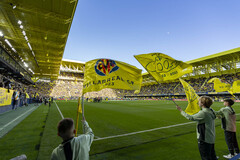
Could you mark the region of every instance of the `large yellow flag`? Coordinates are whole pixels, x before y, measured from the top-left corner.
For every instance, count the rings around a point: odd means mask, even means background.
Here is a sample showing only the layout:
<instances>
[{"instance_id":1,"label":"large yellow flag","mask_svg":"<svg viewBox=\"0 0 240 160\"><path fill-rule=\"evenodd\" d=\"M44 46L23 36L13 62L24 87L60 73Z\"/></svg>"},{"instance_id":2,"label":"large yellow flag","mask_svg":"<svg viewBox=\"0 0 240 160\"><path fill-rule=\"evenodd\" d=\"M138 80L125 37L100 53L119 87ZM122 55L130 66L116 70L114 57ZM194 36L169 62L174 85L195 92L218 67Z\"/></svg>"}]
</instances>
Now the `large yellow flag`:
<instances>
[{"instance_id":1,"label":"large yellow flag","mask_svg":"<svg viewBox=\"0 0 240 160\"><path fill-rule=\"evenodd\" d=\"M85 69L83 87L83 94L89 92L94 91L98 91L104 88L113 88L117 89L134 90L140 90L142 81L142 77L141 72L143 71L133 66L126 63L109 59L95 59L85 63Z\"/></svg>"},{"instance_id":2,"label":"large yellow flag","mask_svg":"<svg viewBox=\"0 0 240 160\"><path fill-rule=\"evenodd\" d=\"M188 105L185 111L188 114L192 115L200 111L200 106L199 108L198 101L199 97L195 92L193 88L185 81L180 78L179 79L182 84L185 91L186 96L187 96L188 101Z\"/></svg>"},{"instance_id":3,"label":"large yellow flag","mask_svg":"<svg viewBox=\"0 0 240 160\"><path fill-rule=\"evenodd\" d=\"M153 77L158 82L162 82L164 81L176 79L180 77L185 74L193 72L192 71L192 66L181 61L176 60L169 56L162 53L151 53L147 54L143 54L134 56L141 64Z\"/></svg>"},{"instance_id":4,"label":"large yellow flag","mask_svg":"<svg viewBox=\"0 0 240 160\"><path fill-rule=\"evenodd\" d=\"M213 78L209 80L208 83L214 83L214 88L216 92L220 92L229 91L230 90L231 84L220 82L222 81L218 78Z\"/></svg>"}]
</instances>

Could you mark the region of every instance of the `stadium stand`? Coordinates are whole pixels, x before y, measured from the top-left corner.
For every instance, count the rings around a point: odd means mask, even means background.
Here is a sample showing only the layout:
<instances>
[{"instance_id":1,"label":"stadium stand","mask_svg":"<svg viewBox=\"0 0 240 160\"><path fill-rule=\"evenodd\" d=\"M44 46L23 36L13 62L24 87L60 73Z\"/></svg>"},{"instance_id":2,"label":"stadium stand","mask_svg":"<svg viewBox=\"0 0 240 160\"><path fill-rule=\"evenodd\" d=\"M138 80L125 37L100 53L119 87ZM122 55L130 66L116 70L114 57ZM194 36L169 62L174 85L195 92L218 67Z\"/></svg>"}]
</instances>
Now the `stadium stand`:
<instances>
[{"instance_id":1,"label":"stadium stand","mask_svg":"<svg viewBox=\"0 0 240 160\"><path fill-rule=\"evenodd\" d=\"M1 6L0 11L1 15L0 46L0 85L2 94L1 101L0 113L10 110L13 106L5 101L13 96L9 94L5 93L4 87L14 93L17 91L22 95L26 93L29 95L29 102L40 102L44 97L49 97L53 87L57 83L53 80L57 81L64 50L74 14L77 5L77 1L68 1L58 0L54 2L59 7L53 7L53 3L50 1L35 1L27 0L18 2L14 1L2 0L0 3ZM20 97L20 101L18 105L22 105L21 96Z\"/></svg>"},{"instance_id":2,"label":"stadium stand","mask_svg":"<svg viewBox=\"0 0 240 160\"><path fill-rule=\"evenodd\" d=\"M207 81L213 77L217 77L228 83L232 84L234 80L240 79L239 66L239 60L238 53L240 49L232 49L234 50L227 51L220 53L212 55L188 62L188 63L193 65L194 69L193 74L185 75L184 79L190 84L199 95L210 95L214 97L219 96L217 97L230 96L227 92L219 94L215 92L213 88L213 84L208 84ZM77 99L82 93L84 67L85 63L79 61L69 60L63 60L60 69L60 73L57 80L41 82L40 81L36 83L38 90L40 95L45 96L50 96L56 98L62 99L66 98L73 99ZM104 89L98 92L90 92L85 95L86 98L91 98L98 97L114 99L131 98L148 98L152 97L160 99L165 99L170 96L177 98L185 96L184 91L182 86L178 80L171 82L157 84L151 75L144 73L143 76L143 85L141 89L140 93L136 94L132 91L113 89ZM217 66L212 64L214 63L223 64ZM232 59L226 59L226 55L228 57L232 57ZM213 60L216 57L218 57L217 62ZM203 66L201 65L199 67L199 64L204 64ZM204 61L200 63L199 60ZM229 63L233 62L234 64Z\"/></svg>"},{"instance_id":3,"label":"stadium stand","mask_svg":"<svg viewBox=\"0 0 240 160\"><path fill-rule=\"evenodd\" d=\"M63 7L55 8L55 11L46 11L52 14L46 14L44 6L51 6L50 2L35 1L30 3L26 0L21 6L5 1L1 2L2 6L3 19L1 23L5 27L1 30L0 49L0 69L1 73L0 80L0 87L10 89L18 89L20 93L24 90L28 93L31 99L40 101L47 97L52 97L60 99L68 98L75 99L82 94L84 74L84 69L85 63L79 61L62 59L63 53L77 3L73 1L69 4L68 2L59 0L59 6L65 6L63 10ZM222 96L228 96L228 93L216 93L213 89L212 84L207 84L206 81L212 77L218 77L227 82L232 84L234 80L239 79L239 74L240 70L239 59L240 47L230 50L186 62L193 66L193 72L183 77L188 83L192 85L196 92L201 95ZM183 88L178 80L157 84L151 75L144 73L143 76L142 88L140 93L136 94L132 91L107 89L97 92L86 93L85 97L92 98L96 97L121 99L122 98L157 98L162 99L170 96L178 98L184 96ZM39 22L44 21L39 29L36 23L35 19ZM19 14L22 11L25 15ZM43 40L38 40L40 36ZM31 37L26 36L31 35Z\"/></svg>"}]
</instances>

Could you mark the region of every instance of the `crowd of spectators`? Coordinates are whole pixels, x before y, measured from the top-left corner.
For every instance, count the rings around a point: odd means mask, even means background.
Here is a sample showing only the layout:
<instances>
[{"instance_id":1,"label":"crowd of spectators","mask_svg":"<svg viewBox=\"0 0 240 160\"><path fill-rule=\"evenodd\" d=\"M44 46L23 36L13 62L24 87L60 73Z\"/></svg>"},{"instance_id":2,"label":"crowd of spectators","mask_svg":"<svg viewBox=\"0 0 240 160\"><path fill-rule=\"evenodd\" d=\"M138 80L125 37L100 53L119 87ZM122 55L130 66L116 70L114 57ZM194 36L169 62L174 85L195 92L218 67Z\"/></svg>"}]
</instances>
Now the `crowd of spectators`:
<instances>
[{"instance_id":1,"label":"crowd of spectators","mask_svg":"<svg viewBox=\"0 0 240 160\"><path fill-rule=\"evenodd\" d=\"M8 93L6 93L11 95L11 109L15 110L19 107L26 106L31 103L40 102L40 97L37 93L37 90L35 90L31 87L33 86L28 86L16 81L10 77L5 77L7 76L0 75L0 88L6 88Z\"/></svg>"},{"instance_id":2,"label":"crowd of spectators","mask_svg":"<svg viewBox=\"0 0 240 160\"><path fill-rule=\"evenodd\" d=\"M54 86L50 95L53 97L57 98L62 97L79 97L82 93L82 89L83 85L81 81L77 81L63 80L57 80L55 85Z\"/></svg>"},{"instance_id":3,"label":"crowd of spectators","mask_svg":"<svg viewBox=\"0 0 240 160\"><path fill-rule=\"evenodd\" d=\"M177 82L163 83L145 86L142 87L140 92L138 94L134 94L134 91L120 90L115 91L121 96L128 95L156 95L167 94L165 95L172 94L181 94L185 93L182 85L180 81ZM195 91L196 92L198 93L215 92L213 85L213 83L207 83L207 81L214 77L211 77L207 78L202 78L186 80L185 81L191 85ZM240 75L236 74L231 74L233 75L228 75L216 76L222 80L222 82L228 83L232 85L233 82L240 79Z\"/></svg>"},{"instance_id":4,"label":"crowd of spectators","mask_svg":"<svg viewBox=\"0 0 240 160\"><path fill-rule=\"evenodd\" d=\"M37 101L45 101L43 100L50 97L57 98L63 98L76 99L82 95L83 83L82 79L82 74L68 73L61 74L65 76L75 77L74 81L67 78L65 79L59 79L55 81L39 81L34 84L36 85L27 86L13 81L1 76L0 79L0 87L17 90L20 93L26 92L29 96L29 99ZM89 92L84 95L87 98L101 97L104 98L120 98L126 96L152 96L161 95L180 94L184 94L184 90L182 85L178 80L177 82L163 83L145 86L142 87L139 93L135 94L134 91L129 90L113 89L104 89L100 91L94 92ZM202 78L186 80L194 89L198 93L214 92L213 84L208 84L207 81L213 77L208 78ZM218 77L224 82L232 84L236 80L240 79L240 75L223 75ZM81 80L76 80L76 75Z\"/></svg>"}]
</instances>

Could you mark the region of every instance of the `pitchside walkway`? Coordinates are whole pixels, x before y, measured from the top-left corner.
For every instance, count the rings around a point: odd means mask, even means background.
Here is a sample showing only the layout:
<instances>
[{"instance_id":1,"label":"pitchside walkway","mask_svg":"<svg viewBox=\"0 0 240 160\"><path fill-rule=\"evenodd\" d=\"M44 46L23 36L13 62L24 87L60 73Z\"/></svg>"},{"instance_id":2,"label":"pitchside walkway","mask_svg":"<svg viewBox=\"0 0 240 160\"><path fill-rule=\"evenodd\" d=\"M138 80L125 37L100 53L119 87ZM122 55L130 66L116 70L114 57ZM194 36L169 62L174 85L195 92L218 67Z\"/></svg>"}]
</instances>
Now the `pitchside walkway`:
<instances>
[{"instance_id":1,"label":"pitchside walkway","mask_svg":"<svg viewBox=\"0 0 240 160\"><path fill-rule=\"evenodd\" d=\"M14 110L8 111L2 114L0 114L0 138L1 138L17 125L29 115L41 104L36 105L34 104L29 104L27 107L23 106L22 107L18 107L17 110Z\"/></svg>"}]
</instances>

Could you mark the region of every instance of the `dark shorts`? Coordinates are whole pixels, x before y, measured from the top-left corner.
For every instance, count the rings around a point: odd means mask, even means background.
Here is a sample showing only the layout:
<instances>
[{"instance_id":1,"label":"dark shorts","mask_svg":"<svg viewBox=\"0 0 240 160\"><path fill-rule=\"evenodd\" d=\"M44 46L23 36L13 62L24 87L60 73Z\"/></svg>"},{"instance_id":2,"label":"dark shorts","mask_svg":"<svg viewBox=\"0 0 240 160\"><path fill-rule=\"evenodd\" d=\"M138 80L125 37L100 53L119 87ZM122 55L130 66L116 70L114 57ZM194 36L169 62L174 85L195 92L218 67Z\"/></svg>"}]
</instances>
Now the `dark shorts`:
<instances>
[{"instance_id":1,"label":"dark shorts","mask_svg":"<svg viewBox=\"0 0 240 160\"><path fill-rule=\"evenodd\" d=\"M13 100L13 105L17 105L18 104L18 100Z\"/></svg>"}]
</instances>

